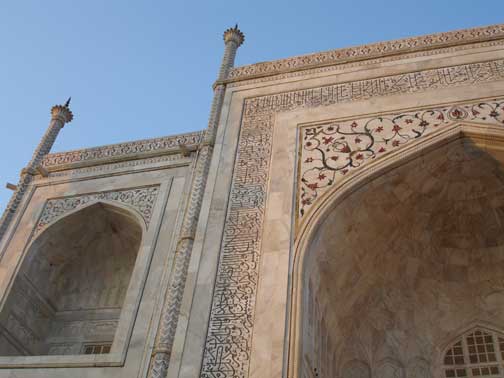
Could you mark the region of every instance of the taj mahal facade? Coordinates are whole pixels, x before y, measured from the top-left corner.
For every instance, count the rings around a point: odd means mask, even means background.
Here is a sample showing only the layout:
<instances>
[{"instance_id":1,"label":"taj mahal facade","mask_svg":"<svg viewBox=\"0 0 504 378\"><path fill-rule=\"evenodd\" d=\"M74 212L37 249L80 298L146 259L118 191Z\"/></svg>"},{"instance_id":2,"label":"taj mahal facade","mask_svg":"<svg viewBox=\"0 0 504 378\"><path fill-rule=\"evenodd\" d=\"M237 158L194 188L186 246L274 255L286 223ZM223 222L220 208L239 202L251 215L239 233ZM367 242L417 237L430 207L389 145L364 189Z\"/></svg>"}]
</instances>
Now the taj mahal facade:
<instances>
[{"instance_id":1,"label":"taj mahal facade","mask_svg":"<svg viewBox=\"0 0 504 378\"><path fill-rule=\"evenodd\" d=\"M504 25L494 25L341 49L238 67L233 62L245 36L236 26L225 31L222 63L213 87L214 93L207 129L197 132L64 152L50 152L59 132L73 119L70 102L52 107L49 125L17 183L8 185L14 191L0 222L0 378L102 378L411 378L504 377Z\"/></svg>"}]
</instances>

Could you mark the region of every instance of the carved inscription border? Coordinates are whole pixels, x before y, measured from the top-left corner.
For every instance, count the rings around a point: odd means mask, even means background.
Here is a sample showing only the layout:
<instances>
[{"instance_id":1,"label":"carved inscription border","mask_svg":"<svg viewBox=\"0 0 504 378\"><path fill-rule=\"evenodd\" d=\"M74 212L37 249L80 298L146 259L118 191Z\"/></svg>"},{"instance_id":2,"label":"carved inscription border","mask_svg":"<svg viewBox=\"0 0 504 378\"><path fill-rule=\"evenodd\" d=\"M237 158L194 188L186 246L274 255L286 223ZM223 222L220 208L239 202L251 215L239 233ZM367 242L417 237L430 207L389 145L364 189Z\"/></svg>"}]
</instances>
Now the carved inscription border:
<instances>
[{"instance_id":1,"label":"carved inscription border","mask_svg":"<svg viewBox=\"0 0 504 378\"><path fill-rule=\"evenodd\" d=\"M254 98L246 100L233 176L231 192L215 286L201 374L205 378L215 378L248 377L255 305L261 253L261 244L275 113L303 107L315 107L396 94L412 93L441 88L504 80L504 59L488 62L456 66L333 85Z\"/></svg>"}]
</instances>

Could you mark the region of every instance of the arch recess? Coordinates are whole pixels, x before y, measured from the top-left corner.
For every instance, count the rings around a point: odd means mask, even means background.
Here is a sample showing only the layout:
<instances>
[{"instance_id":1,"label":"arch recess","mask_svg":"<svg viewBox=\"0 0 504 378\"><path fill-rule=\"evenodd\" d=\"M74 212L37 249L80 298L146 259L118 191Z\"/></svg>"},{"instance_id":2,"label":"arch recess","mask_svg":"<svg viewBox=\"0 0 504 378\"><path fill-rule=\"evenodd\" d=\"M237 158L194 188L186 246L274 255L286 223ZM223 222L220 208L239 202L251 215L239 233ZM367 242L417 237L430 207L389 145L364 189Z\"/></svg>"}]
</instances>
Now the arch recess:
<instances>
[{"instance_id":1,"label":"arch recess","mask_svg":"<svg viewBox=\"0 0 504 378\"><path fill-rule=\"evenodd\" d=\"M146 220L135 207L129 205L118 201L103 199L95 199L83 205L68 210L61 214L56 215L47 223L38 224L34 234L35 238L38 238L43 232L54 224L71 215L94 205L99 205L107 207L110 209L116 209L116 211L122 211L123 215L133 218L142 228L143 233L144 235L148 227Z\"/></svg>"},{"instance_id":2,"label":"arch recess","mask_svg":"<svg viewBox=\"0 0 504 378\"><path fill-rule=\"evenodd\" d=\"M387 175L392 175L408 165L412 166L417 161L425 162L437 153L437 161L442 164L443 158L440 151L457 145L470 146L489 156L488 161L494 159L500 163L504 161L504 131L502 127L465 123L459 123L445 128L422 139L411 143L394 152L374 161L349 175L316 203L299 229L293 248L289 297L288 335L286 353L288 377L299 377L306 357L303 353L303 321L314 316L313 312L323 311L312 303L307 303L306 292L314 289L304 275L308 264L313 264L310 260L317 251L309 248L320 238L321 230L329 217L350 198L366 188L378 186L386 182ZM407 369L427 374L427 363L422 356L411 356L410 361L403 361L397 364L402 370ZM342 366L350 361L370 361L365 351L349 353L349 357L336 359L335 364ZM389 363L396 357L384 355L379 358L375 356L375 360L389 361L384 366L389 370L396 365ZM322 349L331 347L331 340L325 340L317 348ZM430 366L433 371L439 373L439 366ZM317 366L322 361L311 361L312 366ZM317 327L331 328L331 324L324 324ZM314 307L309 315L305 310L309 307ZM433 356L429 356L429 362L437 359ZM496 296L490 300L501 301ZM341 260L342 267L348 260ZM483 239L487 240L489 235L484 235ZM340 350L345 348L339 345ZM501 243L500 239L495 243Z\"/></svg>"},{"instance_id":3,"label":"arch recess","mask_svg":"<svg viewBox=\"0 0 504 378\"><path fill-rule=\"evenodd\" d=\"M0 318L0 356L18 356L78 354L97 354L108 353L111 349L126 293L146 227L141 216L124 205L109 201L99 200L75 209L53 220L30 242L22 259L9 291L4 300Z\"/></svg>"}]
</instances>

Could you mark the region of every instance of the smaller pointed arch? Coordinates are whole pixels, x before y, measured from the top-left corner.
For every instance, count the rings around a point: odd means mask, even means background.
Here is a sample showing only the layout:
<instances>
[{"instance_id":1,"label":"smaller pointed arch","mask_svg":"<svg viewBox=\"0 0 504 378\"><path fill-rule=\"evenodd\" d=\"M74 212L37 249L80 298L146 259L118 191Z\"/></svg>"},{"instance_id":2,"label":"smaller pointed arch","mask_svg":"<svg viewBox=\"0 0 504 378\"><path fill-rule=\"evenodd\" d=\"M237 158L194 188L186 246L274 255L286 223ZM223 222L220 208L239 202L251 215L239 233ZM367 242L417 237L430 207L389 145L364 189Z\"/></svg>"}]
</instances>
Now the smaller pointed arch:
<instances>
[{"instance_id":1,"label":"smaller pointed arch","mask_svg":"<svg viewBox=\"0 0 504 378\"><path fill-rule=\"evenodd\" d=\"M70 211L51 222L29 245L0 314L0 324L5 331L0 333L0 355L8 356L23 355L73 354L100 354L110 352L135 263L145 229L145 224L139 215L122 205L105 201L96 201Z\"/></svg>"},{"instance_id":2,"label":"smaller pointed arch","mask_svg":"<svg viewBox=\"0 0 504 378\"><path fill-rule=\"evenodd\" d=\"M353 359L355 360L348 361L344 366L341 372L342 378L371 378L371 370L368 364L361 360L357 360Z\"/></svg>"}]
</instances>

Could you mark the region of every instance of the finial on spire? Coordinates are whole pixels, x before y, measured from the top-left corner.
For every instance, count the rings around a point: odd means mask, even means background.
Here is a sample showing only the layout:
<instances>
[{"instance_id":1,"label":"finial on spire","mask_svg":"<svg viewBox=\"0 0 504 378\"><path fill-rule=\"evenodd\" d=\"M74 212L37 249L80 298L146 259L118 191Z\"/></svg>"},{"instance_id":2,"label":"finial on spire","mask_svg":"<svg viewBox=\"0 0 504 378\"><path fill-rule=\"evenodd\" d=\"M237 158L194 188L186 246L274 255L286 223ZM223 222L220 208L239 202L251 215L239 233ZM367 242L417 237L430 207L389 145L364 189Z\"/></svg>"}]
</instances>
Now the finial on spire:
<instances>
[{"instance_id":1,"label":"finial on spire","mask_svg":"<svg viewBox=\"0 0 504 378\"><path fill-rule=\"evenodd\" d=\"M71 97L69 97L65 103L64 105L57 105L53 106L51 110L52 118L54 119L58 119L64 123L68 123L72 121L73 117L72 111L70 110L69 106L71 101Z\"/></svg>"},{"instance_id":2,"label":"finial on spire","mask_svg":"<svg viewBox=\"0 0 504 378\"><path fill-rule=\"evenodd\" d=\"M239 46L244 42L245 38L243 33L239 30L238 26L237 22L234 27L227 29L224 33L224 39L225 43L232 41L236 43L238 47Z\"/></svg>"}]
</instances>

